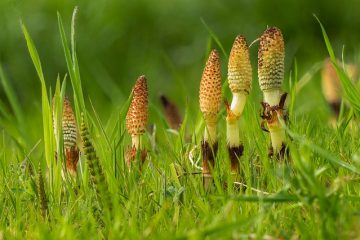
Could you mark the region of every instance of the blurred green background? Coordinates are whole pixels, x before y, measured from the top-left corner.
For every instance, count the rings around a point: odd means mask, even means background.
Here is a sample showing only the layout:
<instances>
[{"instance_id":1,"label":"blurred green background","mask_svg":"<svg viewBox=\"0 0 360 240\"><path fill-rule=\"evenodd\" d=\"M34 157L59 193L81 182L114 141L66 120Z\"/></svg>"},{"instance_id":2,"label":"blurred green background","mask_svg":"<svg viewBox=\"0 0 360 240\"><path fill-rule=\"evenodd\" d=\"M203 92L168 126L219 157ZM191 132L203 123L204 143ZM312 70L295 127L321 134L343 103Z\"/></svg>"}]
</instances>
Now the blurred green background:
<instances>
[{"instance_id":1,"label":"blurred green background","mask_svg":"<svg viewBox=\"0 0 360 240\"><path fill-rule=\"evenodd\" d=\"M317 15L324 25L339 57L345 44L345 57L348 62L357 62L360 31L360 19L358 15L360 2L356 0L341 1L317 0L288 0L268 1L242 0L226 1L160 0L154 1L144 0L132 1L112 0L96 1L82 0L78 1L50 0L0 0L0 60L6 74L17 93L23 107L28 114L28 118L40 120L41 105L40 84L29 56L19 23L20 19L25 22L38 49L48 85L54 87L57 74L63 77L66 72L66 64L60 40L57 22L57 10L62 15L68 36L70 32L70 24L72 12L75 6L79 7L77 22L77 48L81 74L86 98L90 98L103 120L107 119L111 111L124 103L130 92L133 83L139 75L144 74L148 77L151 102L156 105L160 104L158 98L161 93L165 93L184 110L187 101L191 111L197 111L199 82L209 46L219 48L212 39L203 21L214 32L228 53L237 34L243 34L249 43L258 38L267 26L277 26L282 30L286 43L286 80L294 66L296 58L300 77L307 72L315 63L323 60L327 54L320 28L312 14ZM310 110L324 102L320 91L319 72L301 92L298 102L300 114ZM254 73L257 71L257 43L250 48ZM256 101L260 100L256 74L254 74L253 96ZM223 77L225 82L227 59L222 53ZM8 105L3 89L0 89L1 99Z\"/></svg>"}]
</instances>

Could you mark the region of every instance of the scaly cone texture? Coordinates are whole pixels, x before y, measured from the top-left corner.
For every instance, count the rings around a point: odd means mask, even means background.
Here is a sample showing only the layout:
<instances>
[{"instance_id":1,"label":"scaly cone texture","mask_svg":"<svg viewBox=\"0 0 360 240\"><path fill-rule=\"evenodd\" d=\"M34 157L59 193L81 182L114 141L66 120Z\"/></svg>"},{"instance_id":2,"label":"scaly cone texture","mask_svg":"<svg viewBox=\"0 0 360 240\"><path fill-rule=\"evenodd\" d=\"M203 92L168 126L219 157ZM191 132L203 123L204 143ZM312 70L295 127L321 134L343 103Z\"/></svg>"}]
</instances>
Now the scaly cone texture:
<instances>
[{"instance_id":1,"label":"scaly cone texture","mask_svg":"<svg viewBox=\"0 0 360 240\"><path fill-rule=\"evenodd\" d=\"M260 39L260 46L258 52L258 75L260 88L264 94L265 102L269 103L272 106L277 105L280 100L280 94L284 76L284 63L285 53L284 42L282 34L280 30L275 27L271 27L266 30L263 34Z\"/></svg>"},{"instance_id":2,"label":"scaly cone texture","mask_svg":"<svg viewBox=\"0 0 360 240\"><path fill-rule=\"evenodd\" d=\"M63 117L62 122L64 142L64 147L66 159L66 165L67 169L72 175L76 175L77 169L77 163L79 159L79 150L77 146L77 135L78 135L75 117L69 99L65 96L63 107Z\"/></svg>"},{"instance_id":3,"label":"scaly cone texture","mask_svg":"<svg viewBox=\"0 0 360 240\"><path fill-rule=\"evenodd\" d=\"M63 117L62 122L64 141L64 147L67 148L76 147L77 145L77 128L74 113L69 100L66 96L64 99L63 108Z\"/></svg>"},{"instance_id":4,"label":"scaly cone texture","mask_svg":"<svg viewBox=\"0 0 360 240\"><path fill-rule=\"evenodd\" d=\"M258 73L260 89L263 91L264 97L264 101L262 104L264 108L262 117L266 121L271 137L271 146L269 155L280 154L281 158L285 151L285 131L280 124L279 117L283 118L284 105L286 94L282 94L281 88L284 76L284 62L285 52L283 36L280 30L275 27L271 27L264 32L260 39L260 46L258 52Z\"/></svg>"},{"instance_id":5,"label":"scaly cone texture","mask_svg":"<svg viewBox=\"0 0 360 240\"><path fill-rule=\"evenodd\" d=\"M132 147L128 151L126 158L127 163L129 167L136 155L137 150L141 150L142 146L141 145L141 137L143 134L145 132L148 118L148 94L147 81L145 76L140 76L137 80L132 91L133 93L133 97L126 116L126 125L128 133L132 136ZM144 154L142 154L142 161L146 160L145 159Z\"/></svg>"},{"instance_id":6,"label":"scaly cone texture","mask_svg":"<svg viewBox=\"0 0 360 240\"><path fill-rule=\"evenodd\" d=\"M252 81L252 69L249 56L249 49L246 40L243 36L240 35L236 37L231 50L228 65L228 81L230 89L233 95L231 106L227 106L227 139L229 154L231 162L231 172L235 174L238 173L238 160L241 156L243 151L243 147L240 142L238 121L244 109L247 97L251 89Z\"/></svg>"},{"instance_id":7,"label":"scaly cone texture","mask_svg":"<svg viewBox=\"0 0 360 240\"><path fill-rule=\"evenodd\" d=\"M216 142L216 127L218 114L220 110L221 100L221 77L219 53L214 49L210 54L208 59L204 70L202 76L200 83L200 94L199 92L200 100L200 109L203 115L206 124L207 130L205 130L205 135L204 139L209 142L212 143Z\"/></svg>"},{"instance_id":8,"label":"scaly cone texture","mask_svg":"<svg viewBox=\"0 0 360 240\"><path fill-rule=\"evenodd\" d=\"M260 89L263 91L275 89L280 89L283 81L284 73L284 65L285 51L283 37L281 32L277 27L272 27L265 30L260 39L260 46L258 52L258 73L259 77Z\"/></svg>"},{"instance_id":9,"label":"scaly cone texture","mask_svg":"<svg viewBox=\"0 0 360 240\"><path fill-rule=\"evenodd\" d=\"M245 38L241 35L236 37L234 42L230 53L228 65L228 80L230 89L232 93L244 92L248 95L251 89L252 79L252 69L250 61L249 53L249 49Z\"/></svg>"},{"instance_id":10,"label":"scaly cone texture","mask_svg":"<svg viewBox=\"0 0 360 240\"><path fill-rule=\"evenodd\" d=\"M217 144L216 131L217 119L220 108L221 102L221 78L219 54L215 49L210 54L208 59L204 70L202 76L200 83L200 108L204 118L206 125L204 136L204 140L202 143L203 171L204 180L204 184L207 189L211 176L211 170L214 166L214 161L217 150Z\"/></svg>"},{"instance_id":11,"label":"scaly cone texture","mask_svg":"<svg viewBox=\"0 0 360 240\"><path fill-rule=\"evenodd\" d=\"M79 159L79 150L77 144L77 137L78 133L74 113L72 109L70 101L66 95L63 104L63 110L62 125L63 137L64 149L66 161L66 168L69 173L74 176L77 174L77 163ZM54 98L53 101L53 120L54 132L56 138L58 129L57 124L55 117L55 113Z\"/></svg>"}]
</instances>

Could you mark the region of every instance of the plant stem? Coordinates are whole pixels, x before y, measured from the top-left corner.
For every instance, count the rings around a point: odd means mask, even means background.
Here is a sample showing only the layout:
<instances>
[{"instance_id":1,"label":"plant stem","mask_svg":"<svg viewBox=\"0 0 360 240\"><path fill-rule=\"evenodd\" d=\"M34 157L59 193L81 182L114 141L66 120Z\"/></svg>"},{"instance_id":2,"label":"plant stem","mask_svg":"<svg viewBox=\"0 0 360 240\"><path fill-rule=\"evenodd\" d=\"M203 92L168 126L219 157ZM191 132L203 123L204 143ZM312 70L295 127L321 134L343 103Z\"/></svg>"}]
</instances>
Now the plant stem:
<instances>
[{"instance_id":1,"label":"plant stem","mask_svg":"<svg viewBox=\"0 0 360 240\"><path fill-rule=\"evenodd\" d=\"M138 151L140 154L140 158L141 162L140 165L140 170L142 166L146 159L147 153L146 149L143 148L142 143L142 135L132 135L132 145L128 150L126 156L126 162L128 166L128 167L130 171L131 165L131 164L135 159L137 155Z\"/></svg>"},{"instance_id":2,"label":"plant stem","mask_svg":"<svg viewBox=\"0 0 360 240\"><path fill-rule=\"evenodd\" d=\"M203 184L206 190L208 189L210 184L212 181L212 176L211 172L214 167L215 163L215 157L217 153L218 147L217 141L213 144L209 144L209 142L208 141L204 139L201 144L201 150L203 162L203 168L202 172L203 176Z\"/></svg>"},{"instance_id":3,"label":"plant stem","mask_svg":"<svg viewBox=\"0 0 360 240\"><path fill-rule=\"evenodd\" d=\"M264 97L264 101L270 105L270 106L274 106L278 105L282 94L282 91L279 89L274 89L270 90L267 90L263 91Z\"/></svg>"},{"instance_id":4,"label":"plant stem","mask_svg":"<svg viewBox=\"0 0 360 240\"><path fill-rule=\"evenodd\" d=\"M243 149L244 149L242 144L240 144L240 145L232 147L228 147L228 150L231 163L231 174L234 175L238 175L239 171L239 159L243 154Z\"/></svg>"},{"instance_id":5,"label":"plant stem","mask_svg":"<svg viewBox=\"0 0 360 240\"><path fill-rule=\"evenodd\" d=\"M281 127L279 128L269 128L269 132L270 132L272 148L273 148L273 153L276 154L280 153L285 143L285 130Z\"/></svg>"},{"instance_id":6,"label":"plant stem","mask_svg":"<svg viewBox=\"0 0 360 240\"><path fill-rule=\"evenodd\" d=\"M231 173L236 175L239 171L239 164L238 159L242 156L243 150L243 146L241 143L239 132L240 132L239 125L239 119L244 109L246 101L247 95L245 92L234 92L232 102L228 110L227 119L226 117L227 123L227 142L229 155L231 163Z\"/></svg>"},{"instance_id":7,"label":"plant stem","mask_svg":"<svg viewBox=\"0 0 360 240\"><path fill-rule=\"evenodd\" d=\"M267 123L271 138L272 152L274 155L279 154L282 150L285 144L286 138L285 130L282 126L279 120L279 118L283 118L283 114L282 109L273 112L272 114L276 114L276 116L273 116L269 121L268 119ZM264 99L267 104L269 104L270 107L279 106L280 100L282 96L282 93L280 89L272 89L274 90L270 90L264 91ZM281 108L283 107L282 105Z\"/></svg>"},{"instance_id":8,"label":"plant stem","mask_svg":"<svg viewBox=\"0 0 360 240\"><path fill-rule=\"evenodd\" d=\"M240 117L244 109L246 101L247 95L245 92L234 92L233 95L233 97L230 109L235 116Z\"/></svg>"},{"instance_id":9,"label":"plant stem","mask_svg":"<svg viewBox=\"0 0 360 240\"><path fill-rule=\"evenodd\" d=\"M132 147L135 147L136 149L140 149L142 145L141 136L142 135L133 135L131 136L132 142Z\"/></svg>"},{"instance_id":10,"label":"plant stem","mask_svg":"<svg viewBox=\"0 0 360 240\"><path fill-rule=\"evenodd\" d=\"M205 121L207 122L206 127L204 133L204 141L210 143L212 146L216 141L217 137L216 120L215 122Z\"/></svg>"},{"instance_id":11,"label":"plant stem","mask_svg":"<svg viewBox=\"0 0 360 240\"><path fill-rule=\"evenodd\" d=\"M227 143L228 147L234 147L239 146L240 142L239 130L238 121L230 120L227 117Z\"/></svg>"}]
</instances>

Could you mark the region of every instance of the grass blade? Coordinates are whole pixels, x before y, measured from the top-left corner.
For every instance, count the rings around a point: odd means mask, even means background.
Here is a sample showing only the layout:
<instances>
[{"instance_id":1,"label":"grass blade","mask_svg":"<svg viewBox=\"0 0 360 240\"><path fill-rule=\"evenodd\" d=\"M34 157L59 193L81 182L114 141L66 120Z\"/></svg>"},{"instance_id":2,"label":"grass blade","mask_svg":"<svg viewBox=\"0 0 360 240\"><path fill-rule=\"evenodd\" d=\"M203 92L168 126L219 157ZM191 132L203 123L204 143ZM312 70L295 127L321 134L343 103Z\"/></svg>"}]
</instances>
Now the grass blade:
<instances>
[{"instance_id":1,"label":"grass blade","mask_svg":"<svg viewBox=\"0 0 360 240\"><path fill-rule=\"evenodd\" d=\"M45 154L47 165L51 167L54 162L54 148L53 150L54 142L53 126L52 119L52 113L50 107L48 95L44 76L41 65L40 58L37 51L32 39L31 38L25 25L21 22L21 27L25 38L30 55L41 83L42 106L43 126L44 139L45 149ZM52 178L50 175L50 182Z\"/></svg>"},{"instance_id":2,"label":"grass blade","mask_svg":"<svg viewBox=\"0 0 360 240\"><path fill-rule=\"evenodd\" d=\"M360 94L359 90L356 86L351 80L346 73L343 68L340 67L337 60L331 44L325 29L321 22L317 17L315 14L314 16L318 22L321 28L325 43L332 63L338 76L341 81L342 89L343 89L344 97L349 101L351 105L354 109L355 110L358 117L360 116Z\"/></svg>"},{"instance_id":3,"label":"grass blade","mask_svg":"<svg viewBox=\"0 0 360 240\"><path fill-rule=\"evenodd\" d=\"M223 46L221 42L218 37L207 24L203 18L201 18L201 20L202 24L203 24L210 35L214 40L217 45L218 45L226 59L228 59L228 55Z\"/></svg>"},{"instance_id":4,"label":"grass blade","mask_svg":"<svg viewBox=\"0 0 360 240\"><path fill-rule=\"evenodd\" d=\"M58 25L62 44L64 52L68 70L70 77L71 83L73 88L74 96L75 111L76 115L77 123L80 127L81 112L85 112L85 103L82 88L80 75L79 70L78 63L75 50L75 23L77 8L75 8L73 16L72 29L72 50L75 51L71 53L68 43L66 39L66 36L61 16L58 11Z\"/></svg>"},{"instance_id":5,"label":"grass blade","mask_svg":"<svg viewBox=\"0 0 360 240\"><path fill-rule=\"evenodd\" d=\"M1 83L4 89L6 95L8 99L12 109L20 126L23 126L23 119L24 121L23 113L21 109L20 104L16 95L7 78L4 73L2 65L0 63L0 77Z\"/></svg>"}]
</instances>

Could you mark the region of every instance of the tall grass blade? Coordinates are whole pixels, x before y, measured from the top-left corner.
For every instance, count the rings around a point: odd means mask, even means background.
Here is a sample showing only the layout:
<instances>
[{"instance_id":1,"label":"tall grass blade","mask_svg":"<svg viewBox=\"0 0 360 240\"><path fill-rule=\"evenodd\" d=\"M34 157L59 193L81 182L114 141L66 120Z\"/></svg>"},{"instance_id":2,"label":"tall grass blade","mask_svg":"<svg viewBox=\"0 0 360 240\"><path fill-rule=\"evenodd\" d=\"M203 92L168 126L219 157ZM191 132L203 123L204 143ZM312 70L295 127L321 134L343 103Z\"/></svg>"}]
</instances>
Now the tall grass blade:
<instances>
[{"instance_id":1,"label":"tall grass blade","mask_svg":"<svg viewBox=\"0 0 360 240\"><path fill-rule=\"evenodd\" d=\"M305 138L293 132L283 124L284 125L286 130L291 137L295 140L306 146L314 152L320 155L330 162L336 165L344 168L350 171L359 175L360 175L360 169L354 165L352 165L339 159L332 155L327 151Z\"/></svg>"},{"instance_id":2,"label":"tall grass blade","mask_svg":"<svg viewBox=\"0 0 360 240\"><path fill-rule=\"evenodd\" d=\"M52 113L50 107L47 89L41 63L40 58L37 51L32 39L31 38L25 25L21 23L22 30L25 38L30 55L41 83L42 110L43 122L43 129L45 149L45 154L47 165L51 168L54 163L54 139L53 130ZM50 185L52 185L53 176L50 174Z\"/></svg>"},{"instance_id":3,"label":"tall grass blade","mask_svg":"<svg viewBox=\"0 0 360 240\"><path fill-rule=\"evenodd\" d=\"M23 126L24 120L23 112L20 106L20 104L16 95L12 87L9 83L9 81L5 75L3 69L2 65L0 63L0 77L1 83L4 89L6 95L8 99L12 109L13 110L17 120L19 126Z\"/></svg>"},{"instance_id":4,"label":"tall grass blade","mask_svg":"<svg viewBox=\"0 0 360 240\"><path fill-rule=\"evenodd\" d=\"M221 42L218 37L214 32L208 25L202 17L201 20L202 24L203 24L210 35L214 40L217 45L218 45L226 59L228 59L228 55L223 46Z\"/></svg>"},{"instance_id":5,"label":"tall grass blade","mask_svg":"<svg viewBox=\"0 0 360 240\"><path fill-rule=\"evenodd\" d=\"M62 19L60 13L58 13L58 25L60 33L61 39L66 61L69 74L74 94L75 112L78 125L80 125L81 112L85 112L85 104L81 82L77 58L76 56L75 39L75 23L77 8L75 8L73 16L72 29L72 48L73 52L71 53L66 37L65 31L63 25Z\"/></svg>"},{"instance_id":6,"label":"tall grass blade","mask_svg":"<svg viewBox=\"0 0 360 240\"><path fill-rule=\"evenodd\" d=\"M360 117L360 92L356 85L354 84L346 73L344 69L340 67L338 63L334 52L327 34L326 31L321 22L317 17L315 14L314 16L318 22L321 28L325 43L332 63L338 76L341 81L342 88L343 90L344 96L349 102L354 109L356 113L357 116Z\"/></svg>"}]
</instances>

